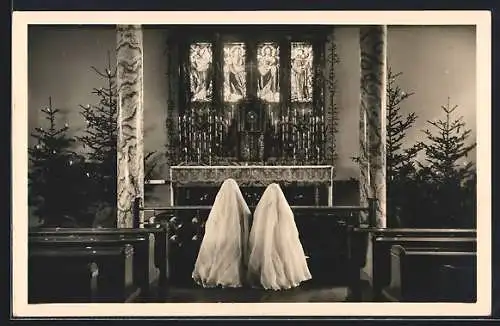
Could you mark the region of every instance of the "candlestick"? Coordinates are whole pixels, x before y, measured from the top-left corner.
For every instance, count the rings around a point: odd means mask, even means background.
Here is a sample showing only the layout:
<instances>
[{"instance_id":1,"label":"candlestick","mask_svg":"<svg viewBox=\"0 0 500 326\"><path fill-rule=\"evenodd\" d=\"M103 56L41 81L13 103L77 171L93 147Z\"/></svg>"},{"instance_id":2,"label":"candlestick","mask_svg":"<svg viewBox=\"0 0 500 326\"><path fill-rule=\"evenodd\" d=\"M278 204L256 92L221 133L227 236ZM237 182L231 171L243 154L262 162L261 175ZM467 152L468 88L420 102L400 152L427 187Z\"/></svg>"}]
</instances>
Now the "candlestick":
<instances>
[{"instance_id":1,"label":"candlestick","mask_svg":"<svg viewBox=\"0 0 500 326\"><path fill-rule=\"evenodd\" d=\"M208 146L207 140L207 136L206 131L203 131L203 140L202 151L204 152L206 151L208 147L207 144Z\"/></svg>"},{"instance_id":2,"label":"candlestick","mask_svg":"<svg viewBox=\"0 0 500 326\"><path fill-rule=\"evenodd\" d=\"M306 147L310 147L310 139L311 133L310 135L310 130L307 130L306 145Z\"/></svg>"},{"instance_id":3,"label":"candlestick","mask_svg":"<svg viewBox=\"0 0 500 326\"><path fill-rule=\"evenodd\" d=\"M219 130L220 143L222 147L223 137L223 124L222 117L220 117L218 126Z\"/></svg>"},{"instance_id":4,"label":"candlestick","mask_svg":"<svg viewBox=\"0 0 500 326\"><path fill-rule=\"evenodd\" d=\"M284 147L285 139L285 131L284 116L280 124L281 130L282 146L283 147Z\"/></svg>"}]
</instances>

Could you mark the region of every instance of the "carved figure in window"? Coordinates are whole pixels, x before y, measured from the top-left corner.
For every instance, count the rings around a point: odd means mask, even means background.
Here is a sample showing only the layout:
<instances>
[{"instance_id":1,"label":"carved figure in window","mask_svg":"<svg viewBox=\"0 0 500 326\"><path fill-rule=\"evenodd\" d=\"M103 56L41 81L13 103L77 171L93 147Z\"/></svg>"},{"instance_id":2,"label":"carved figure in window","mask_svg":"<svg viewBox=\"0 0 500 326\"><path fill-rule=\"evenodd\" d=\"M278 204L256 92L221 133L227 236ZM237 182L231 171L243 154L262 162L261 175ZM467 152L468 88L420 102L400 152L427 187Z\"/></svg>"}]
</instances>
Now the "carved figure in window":
<instances>
[{"instance_id":1,"label":"carved figure in window","mask_svg":"<svg viewBox=\"0 0 500 326\"><path fill-rule=\"evenodd\" d=\"M260 99L270 102L279 102L279 48L273 44L265 43L258 48L258 68L259 74L257 94Z\"/></svg>"},{"instance_id":2,"label":"carved figure in window","mask_svg":"<svg viewBox=\"0 0 500 326\"><path fill-rule=\"evenodd\" d=\"M224 48L224 98L225 102L235 102L243 99L246 95L246 82L245 59L245 49L244 44L237 43L239 44L226 44Z\"/></svg>"},{"instance_id":3,"label":"carved figure in window","mask_svg":"<svg viewBox=\"0 0 500 326\"><path fill-rule=\"evenodd\" d=\"M191 45L190 50L190 85L192 96L191 101L210 101L212 94L211 67L212 69L212 49L210 43L196 43Z\"/></svg>"}]
</instances>

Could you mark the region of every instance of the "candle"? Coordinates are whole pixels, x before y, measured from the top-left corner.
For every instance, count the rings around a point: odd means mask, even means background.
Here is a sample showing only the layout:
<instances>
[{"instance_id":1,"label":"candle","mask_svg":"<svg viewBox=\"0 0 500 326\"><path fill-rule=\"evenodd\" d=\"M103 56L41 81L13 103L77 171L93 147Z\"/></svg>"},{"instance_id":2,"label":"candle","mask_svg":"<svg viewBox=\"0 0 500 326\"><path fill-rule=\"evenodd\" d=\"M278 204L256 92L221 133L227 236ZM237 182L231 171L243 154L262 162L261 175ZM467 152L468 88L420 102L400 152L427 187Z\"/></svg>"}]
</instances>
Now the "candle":
<instances>
[{"instance_id":1,"label":"candle","mask_svg":"<svg viewBox=\"0 0 500 326\"><path fill-rule=\"evenodd\" d=\"M282 140L282 144L284 144L285 138L285 131L284 116L283 117L283 118L281 122L281 132Z\"/></svg>"},{"instance_id":2,"label":"candle","mask_svg":"<svg viewBox=\"0 0 500 326\"><path fill-rule=\"evenodd\" d=\"M219 128L220 132L219 134L221 145L224 138L224 136L223 121L221 116L219 123Z\"/></svg>"},{"instance_id":3,"label":"candle","mask_svg":"<svg viewBox=\"0 0 500 326\"><path fill-rule=\"evenodd\" d=\"M324 118L325 117L321 116L321 126L320 124L321 130L321 142L323 143L325 139L323 138L325 137L324 132L325 134Z\"/></svg>"},{"instance_id":4,"label":"candle","mask_svg":"<svg viewBox=\"0 0 500 326\"><path fill-rule=\"evenodd\" d=\"M202 150L205 151L206 151L207 147L208 149L207 137L208 139L206 132L207 131L203 131L203 141Z\"/></svg>"}]
</instances>

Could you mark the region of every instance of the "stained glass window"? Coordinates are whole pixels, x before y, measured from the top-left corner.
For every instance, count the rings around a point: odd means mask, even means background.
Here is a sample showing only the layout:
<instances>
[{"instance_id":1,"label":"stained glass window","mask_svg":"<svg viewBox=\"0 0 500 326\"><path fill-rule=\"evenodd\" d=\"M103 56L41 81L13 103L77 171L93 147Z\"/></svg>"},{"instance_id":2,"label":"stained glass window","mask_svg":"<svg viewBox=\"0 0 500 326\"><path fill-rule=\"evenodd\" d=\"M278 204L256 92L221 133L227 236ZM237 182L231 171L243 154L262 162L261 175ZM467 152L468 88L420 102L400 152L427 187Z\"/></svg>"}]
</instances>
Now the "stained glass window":
<instances>
[{"instance_id":1,"label":"stained glass window","mask_svg":"<svg viewBox=\"0 0 500 326\"><path fill-rule=\"evenodd\" d=\"M235 102L243 99L246 95L246 74L245 65L246 51L245 44L241 43L226 43L224 46L224 102Z\"/></svg>"},{"instance_id":2,"label":"stained glass window","mask_svg":"<svg viewBox=\"0 0 500 326\"><path fill-rule=\"evenodd\" d=\"M205 102L211 100L212 92L212 82L211 73L213 56L212 53L212 43L195 43L190 45L190 78L191 100Z\"/></svg>"},{"instance_id":3,"label":"stained glass window","mask_svg":"<svg viewBox=\"0 0 500 326\"><path fill-rule=\"evenodd\" d=\"M313 62L313 52L311 44L300 42L291 42L291 98L292 102L312 102L312 94L313 84L312 80L313 72L312 66Z\"/></svg>"},{"instance_id":4,"label":"stained glass window","mask_svg":"<svg viewBox=\"0 0 500 326\"><path fill-rule=\"evenodd\" d=\"M279 82L279 46L274 43L261 43L257 49L257 55L258 73L259 71L257 86L257 94L260 99L270 102L279 102L280 97Z\"/></svg>"}]
</instances>

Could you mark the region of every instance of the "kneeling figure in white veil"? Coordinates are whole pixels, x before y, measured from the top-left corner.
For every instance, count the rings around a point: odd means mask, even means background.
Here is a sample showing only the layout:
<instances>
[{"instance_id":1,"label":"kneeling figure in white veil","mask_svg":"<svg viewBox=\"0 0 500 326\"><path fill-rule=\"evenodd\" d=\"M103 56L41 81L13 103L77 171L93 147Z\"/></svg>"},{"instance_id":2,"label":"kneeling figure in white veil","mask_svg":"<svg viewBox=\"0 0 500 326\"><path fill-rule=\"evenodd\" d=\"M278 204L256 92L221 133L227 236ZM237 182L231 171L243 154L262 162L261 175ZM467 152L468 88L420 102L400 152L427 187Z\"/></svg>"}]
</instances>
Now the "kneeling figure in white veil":
<instances>
[{"instance_id":1,"label":"kneeling figure in white veil","mask_svg":"<svg viewBox=\"0 0 500 326\"><path fill-rule=\"evenodd\" d=\"M306 258L295 222L293 213L279 185L274 183L267 187L255 210L249 241L248 281L255 286L259 285L266 289L281 290L296 287L301 283L312 278L306 262Z\"/></svg>"},{"instance_id":2,"label":"kneeling figure in white veil","mask_svg":"<svg viewBox=\"0 0 500 326\"><path fill-rule=\"evenodd\" d=\"M249 230L249 225L250 211L244 200L243 196L235 180L231 179L225 180L216 196L213 206L205 225L205 232L197 258L192 276L196 283L205 287L214 287L218 286L227 287L241 287L245 278L246 272L247 250Z\"/></svg>"}]
</instances>

